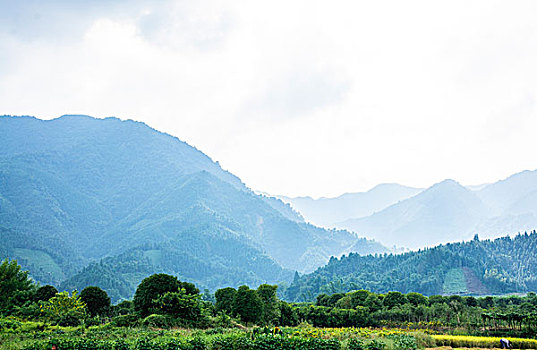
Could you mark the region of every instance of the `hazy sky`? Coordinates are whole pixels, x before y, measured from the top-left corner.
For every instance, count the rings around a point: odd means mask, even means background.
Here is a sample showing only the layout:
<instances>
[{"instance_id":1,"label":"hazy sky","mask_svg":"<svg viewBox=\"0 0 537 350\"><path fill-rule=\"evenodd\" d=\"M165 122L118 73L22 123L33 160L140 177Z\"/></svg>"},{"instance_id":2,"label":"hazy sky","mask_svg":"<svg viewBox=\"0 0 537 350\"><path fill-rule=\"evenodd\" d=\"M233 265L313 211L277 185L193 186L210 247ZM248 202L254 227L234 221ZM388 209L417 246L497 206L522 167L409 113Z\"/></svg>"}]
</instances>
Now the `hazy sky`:
<instances>
[{"instance_id":1,"label":"hazy sky","mask_svg":"<svg viewBox=\"0 0 537 350\"><path fill-rule=\"evenodd\" d=\"M254 189L282 195L334 196L345 192L365 190L380 182L394 182L423 187L450 177L467 185L494 181L524 169L537 169L537 1L399 1L266 1L240 0L144 1L0 0L0 114L31 115L48 119L71 113L139 120L178 137L208 154Z\"/></svg>"}]
</instances>

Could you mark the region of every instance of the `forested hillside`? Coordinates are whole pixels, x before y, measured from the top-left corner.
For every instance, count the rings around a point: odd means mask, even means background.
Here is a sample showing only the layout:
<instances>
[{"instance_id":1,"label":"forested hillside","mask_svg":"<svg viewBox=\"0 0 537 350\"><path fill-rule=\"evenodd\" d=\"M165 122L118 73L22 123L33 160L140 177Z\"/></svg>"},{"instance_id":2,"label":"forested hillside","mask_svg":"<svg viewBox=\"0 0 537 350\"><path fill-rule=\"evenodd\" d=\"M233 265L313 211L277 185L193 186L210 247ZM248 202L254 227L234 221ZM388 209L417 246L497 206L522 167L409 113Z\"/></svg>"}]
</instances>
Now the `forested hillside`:
<instances>
[{"instance_id":1,"label":"forested hillside","mask_svg":"<svg viewBox=\"0 0 537 350\"><path fill-rule=\"evenodd\" d=\"M90 284L106 284L114 297L130 297L136 284L149 273L166 271L197 282L202 287L214 288L233 284L290 281L294 270L311 271L327 262L330 256L355 251L364 253L385 251L384 247L345 231L329 231L304 223L303 218L280 200L257 195L249 189L236 177L223 169L203 153L174 137L157 131L142 123L111 118L97 119L85 116L66 116L48 121L27 117L0 117L0 233L3 244L0 250L0 258L8 257L18 259L37 281L52 284L81 289ZM147 260L132 259L138 254ZM101 283L100 279L110 278L109 283Z\"/></svg>"},{"instance_id":2,"label":"forested hillside","mask_svg":"<svg viewBox=\"0 0 537 350\"><path fill-rule=\"evenodd\" d=\"M456 294L477 295L535 291L537 287L537 234L534 230L531 234L521 234L513 238L505 237L492 240L479 240L477 236L473 241L443 245L432 248L398 255L389 254L364 256L355 254L331 259L327 266L320 268L314 272L300 277L296 276L292 285L286 290L288 300L311 301L317 294L326 293L347 292L353 290L365 289L384 294L389 291L416 292L427 295L444 294Z\"/></svg>"}]
</instances>

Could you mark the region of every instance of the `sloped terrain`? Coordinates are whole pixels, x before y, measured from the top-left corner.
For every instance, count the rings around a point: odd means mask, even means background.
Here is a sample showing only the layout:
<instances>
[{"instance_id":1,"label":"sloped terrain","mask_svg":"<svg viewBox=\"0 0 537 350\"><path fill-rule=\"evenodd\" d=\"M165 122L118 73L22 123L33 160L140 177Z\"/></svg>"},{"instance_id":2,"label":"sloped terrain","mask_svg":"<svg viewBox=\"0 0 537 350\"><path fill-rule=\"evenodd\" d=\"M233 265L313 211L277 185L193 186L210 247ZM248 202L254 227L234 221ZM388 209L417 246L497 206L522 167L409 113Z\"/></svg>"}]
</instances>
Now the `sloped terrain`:
<instances>
[{"instance_id":1,"label":"sloped terrain","mask_svg":"<svg viewBox=\"0 0 537 350\"><path fill-rule=\"evenodd\" d=\"M144 273L163 270L172 272L211 288L225 285L231 281L243 283L274 282L290 280L293 270L308 272L326 263L332 255L337 256L355 249L365 253L385 251L382 246L346 231L329 231L304 223L303 218L280 200L255 194L238 179L201 152L174 137L159 132L142 123L111 118L97 119L85 116L66 116L48 121L27 117L7 117L0 117L0 232L7 245L0 250L2 257L18 258L39 282L57 284L63 279L67 279L64 285L79 288L99 275L87 265L101 261L111 273L121 266L132 264L127 252L161 251L166 253L173 265L150 259ZM141 276L126 279L127 285ZM44 257L32 260L31 254Z\"/></svg>"}]
</instances>

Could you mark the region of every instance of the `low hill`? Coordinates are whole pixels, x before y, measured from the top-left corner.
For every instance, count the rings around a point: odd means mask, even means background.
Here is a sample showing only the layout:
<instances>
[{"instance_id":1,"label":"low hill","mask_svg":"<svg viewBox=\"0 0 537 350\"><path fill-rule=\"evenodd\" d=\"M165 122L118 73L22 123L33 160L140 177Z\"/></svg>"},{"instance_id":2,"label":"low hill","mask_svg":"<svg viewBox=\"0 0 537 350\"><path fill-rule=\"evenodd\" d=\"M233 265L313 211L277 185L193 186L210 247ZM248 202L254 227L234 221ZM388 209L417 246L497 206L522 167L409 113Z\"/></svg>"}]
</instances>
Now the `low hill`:
<instances>
[{"instance_id":1,"label":"low hill","mask_svg":"<svg viewBox=\"0 0 537 350\"><path fill-rule=\"evenodd\" d=\"M504 237L493 240L480 240L476 238L468 242L448 244L398 255L391 254L362 256L351 254L338 259L334 258L325 266L310 274L295 278L294 282L286 291L287 299L295 301L310 301L320 293L332 293L363 289L384 293L389 291L418 292L426 295L445 294L467 294L471 295L498 294L533 291L537 290L537 234L534 230L531 234L521 234L513 238Z\"/></svg>"}]
</instances>

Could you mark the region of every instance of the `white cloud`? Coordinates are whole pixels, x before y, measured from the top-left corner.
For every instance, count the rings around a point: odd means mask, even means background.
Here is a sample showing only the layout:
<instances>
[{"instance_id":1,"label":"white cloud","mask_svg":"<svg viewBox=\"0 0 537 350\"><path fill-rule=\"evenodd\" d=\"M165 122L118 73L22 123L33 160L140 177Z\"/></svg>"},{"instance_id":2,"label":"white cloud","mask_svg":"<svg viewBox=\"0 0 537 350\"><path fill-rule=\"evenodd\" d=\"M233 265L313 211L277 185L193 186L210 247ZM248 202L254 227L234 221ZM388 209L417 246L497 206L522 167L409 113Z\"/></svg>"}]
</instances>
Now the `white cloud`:
<instances>
[{"instance_id":1,"label":"white cloud","mask_svg":"<svg viewBox=\"0 0 537 350\"><path fill-rule=\"evenodd\" d=\"M0 114L27 114L50 118L69 112L137 119L177 136L203 150L255 189L286 195L335 195L346 191L363 190L380 182L397 182L423 187L449 177L464 183L490 182L525 168L536 169L532 139L537 126L537 22L534 18L536 1L456 1L440 3L428 1L330 2L302 1L93 1L88 3L55 0L48 3L7 1L0 5Z\"/></svg>"}]
</instances>

